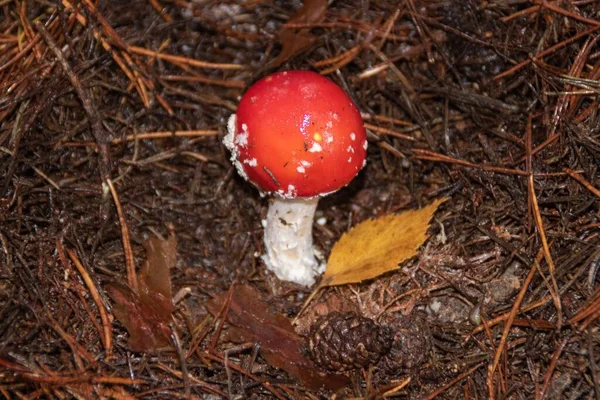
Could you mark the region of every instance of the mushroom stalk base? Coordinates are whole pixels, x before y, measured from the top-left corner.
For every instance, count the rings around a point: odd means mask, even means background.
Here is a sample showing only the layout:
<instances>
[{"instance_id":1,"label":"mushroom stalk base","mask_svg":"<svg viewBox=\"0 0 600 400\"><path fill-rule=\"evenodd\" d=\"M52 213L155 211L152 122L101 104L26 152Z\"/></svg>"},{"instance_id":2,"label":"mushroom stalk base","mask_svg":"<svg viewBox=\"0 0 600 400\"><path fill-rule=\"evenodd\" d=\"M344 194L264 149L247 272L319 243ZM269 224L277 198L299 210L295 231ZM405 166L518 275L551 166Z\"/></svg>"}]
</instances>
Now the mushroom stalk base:
<instances>
[{"instance_id":1,"label":"mushroom stalk base","mask_svg":"<svg viewBox=\"0 0 600 400\"><path fill-rule=\"evenodd\" d=\"M275 273L279 279L289 281L308 286L313 285L315 281L315 277L323 272L326 264L320 264L315 257L316 252L313 246L312 229L315 211L318 203L318 197L309 199L284 199L278 198L272 199L267 212L264 237L266 254L262 257L268 269Z\"/></svg>"}]
</instances>

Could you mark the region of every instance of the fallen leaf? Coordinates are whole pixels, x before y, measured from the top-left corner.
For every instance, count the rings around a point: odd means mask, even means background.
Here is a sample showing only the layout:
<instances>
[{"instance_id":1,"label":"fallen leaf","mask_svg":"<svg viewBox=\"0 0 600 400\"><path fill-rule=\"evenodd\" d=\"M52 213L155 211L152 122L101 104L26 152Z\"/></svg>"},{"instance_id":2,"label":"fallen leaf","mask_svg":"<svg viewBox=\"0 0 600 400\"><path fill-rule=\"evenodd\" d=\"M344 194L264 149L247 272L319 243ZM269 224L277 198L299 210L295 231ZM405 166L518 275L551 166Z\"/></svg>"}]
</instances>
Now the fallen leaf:
<instances>
[{"instance_id":1,"label":"fallen leaf","mask_svg":"<svg viewBox=\"0 0 600 400\"><path fill-rule=\"evenodd\" d=\"M140 298L143 303L152 304L157 314L160 319L170 321L170 317L175 308L172 302L170 271L175 265L176 261L176 241L175 237L172 233L167 240L161 240L157 238L150 238L143 243L146 250L146 260L140 269L139 278L139 286Z\"/></svg>"},{"instance_id":2,"label":"fallen leaf","mask_svg":"<svg viewBox=\"0 0 600 400\"><path fill-rule=\"evenodd\" d=\"M171 315L175 308L172 302L170 270L175 264L176 258L176 240L172 234L166 242L154 238L147 240L144 244L146 251L146 260L140 269L139 280L139 292L135 292L128 286L118 283L111 283L106 286L106 290L114 303L112 311L114 315L126 328L130 336L128 344L133 351L144 351L156 349L167 346L171 343L171 330L169 326Z\"/></svg>"},{"instance_id":3,"label":"fallen leaf","mask_svg":"<svg viewBox=\"0 0 600 400\"><path fill-rule=\"evenodd\" d=\"M288 27L284 25L280 29L278 33L278 39L282 46L282 48L278 56L270 62L270 67L276 68L294 56L310 47L317 39L314 35L310 34L309 29L304 28L302 29ZM298 23L307 24L320 22L324 19L328 4L328 0L304 0L303 5L297 12L288 19L287 24Z\"/></svg>"},{"instance_id":4,"label":"fallen leaf","mask_svg":"<svg viewBox=\"0 0 600 400\"><path fill-rule=\"evenodd\" d=\"M272 366L283 370L300 380L307 386L316 390L323 387L334 390L344 386L349 382L345 376L318 372L318 368L306 354L304 340L294 330L289 320L283 315L273 310L269 304L261 299L261 294L251 286L245 285L237 285L232 288L232 296L226 317L231 333L228 338L235 337L237 342L251 342L260 344L259 354ZM214 297L207 305L209 312L216 316L228 297L228 293L222 293Z\"/></svg>"},{"instance_id":5,"label":"fallen leaf","mask_svg":"<svg viewBox=\"0 0 600 400\"><path fill-rule=\"evenodd\" d=\"M396 269L398 264L416 255L418 249L428 237L426 233L430 220L440 204L448 199L444 198L436 201L422 209L406 211L400 214L392 214L379 218L365 221L358 225L342 236L332 249L323 278L318 288L359 282L374 278L385 273Z\"/></svg>"}]
</instances>

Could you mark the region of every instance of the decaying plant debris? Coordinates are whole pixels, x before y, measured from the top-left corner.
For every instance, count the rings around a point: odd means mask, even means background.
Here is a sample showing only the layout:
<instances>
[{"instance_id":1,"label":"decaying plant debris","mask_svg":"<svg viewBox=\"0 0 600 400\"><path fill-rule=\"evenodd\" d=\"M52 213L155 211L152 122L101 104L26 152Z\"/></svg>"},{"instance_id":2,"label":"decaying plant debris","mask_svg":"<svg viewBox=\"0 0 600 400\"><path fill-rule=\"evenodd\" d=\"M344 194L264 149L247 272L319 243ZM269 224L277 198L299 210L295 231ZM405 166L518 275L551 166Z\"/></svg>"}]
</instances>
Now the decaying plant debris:
<instances>
[{"instance_id":1,"label":"decaying plant debris","mask_svg":"<svg viewBox=\"0 0 600 400\"><path fill-rule=\"evenodd\" d=\"M598 375L600 296L597 274L600 265L599 210L600 120L598 95L600 72L600 4L596 1L442 1L187 1L146 0L133 2L63 0L59 2L0 0L0 395L6 398L334 398L600 398ZM370 142L367 167L350 186L323 200L318 212L328 223L316 226L316 242L326 252L349 227L370 217L421 206L441 197L450 197L437 214L431 239L416 257L396 272L364 284L326 288L299 317L298 313L310 291L278 281L260 266L265 200L236 175L219 140L244 88L264 75L282 69L311 69L325 74L349 92L365 116ZM398 328L394 336L408 342L404 349L394 345L392 354L409 359L347 373L348 382L339 389L316 389L268 363L253 343L232 343L226 301L214 318L204 307L214 297L231 300L237 281L253 287L278 313L296 321L296 331L304 335L320 314L350 311ZM177 237L177 257L170 271L175 309L170 320L162 315L160 349L133 352L106 288L127 284L135 293L147 238Z\"/></svg>"}]
</instances>

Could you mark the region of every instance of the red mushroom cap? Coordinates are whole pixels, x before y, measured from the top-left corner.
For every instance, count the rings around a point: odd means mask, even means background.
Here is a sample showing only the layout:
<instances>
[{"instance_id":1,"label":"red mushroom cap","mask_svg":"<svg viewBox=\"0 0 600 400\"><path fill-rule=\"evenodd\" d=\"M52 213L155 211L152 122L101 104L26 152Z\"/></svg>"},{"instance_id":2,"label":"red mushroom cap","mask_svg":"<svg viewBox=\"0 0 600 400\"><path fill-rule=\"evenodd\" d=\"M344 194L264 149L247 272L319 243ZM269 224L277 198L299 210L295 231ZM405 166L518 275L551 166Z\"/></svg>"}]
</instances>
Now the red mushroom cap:
<instances>
[{"instance_id":1,"label":"red mushroom cap","mask_svg":"<svg viewBox=\"0 0 600 400\"><path fill-rule=\"evenodd\" d=\"M288 198L317 196L335 191L349 183L364 165L367 145L365 128L359 111L349 96L336 84L316 73L308 71L287 71L274 74L262 79L249 88L242 98L238 107L235 125L229 128L235 130L229 140L228 146L232 152L232 158L241 174L263 191L272 193Z\"/></svg>"}]
</instances>

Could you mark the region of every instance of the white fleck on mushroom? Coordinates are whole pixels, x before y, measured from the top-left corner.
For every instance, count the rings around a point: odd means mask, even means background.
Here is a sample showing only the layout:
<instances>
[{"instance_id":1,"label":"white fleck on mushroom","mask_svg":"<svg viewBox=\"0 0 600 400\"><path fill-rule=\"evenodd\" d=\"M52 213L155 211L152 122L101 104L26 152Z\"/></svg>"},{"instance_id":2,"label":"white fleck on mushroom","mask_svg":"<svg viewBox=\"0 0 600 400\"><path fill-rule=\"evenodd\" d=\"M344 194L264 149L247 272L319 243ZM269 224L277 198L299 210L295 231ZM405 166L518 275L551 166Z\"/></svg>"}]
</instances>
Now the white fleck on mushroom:
<instances>
[{"instance_id":1,"label":"white fleck on mushroom","mask_svg":"<svg viewBox=\"0 0 600 400\"><path fill-rule=\"evenodd\" d=\"M253 159L245 159L243 162L251 167L256 167L258 163L256 158L251 158Z\"/></svg>"},{"instance_id":2,"label":"white fleck on mushroom","mask_svg":"<svg viewBox=\"0 0 600 400\"><path fill-rule=\"evenodd\" d=\"M317 152L321 152L322 150L322 146L318 143L314 142L312 146L308 151L309 152L313 153Z\"/></svg>"},{"instance_id":3,"label":"white fleck on mushroom","mask_svg":"<svg viewBox=\"0 0 600 400\"><path fill-rule=\"evenodd\" d=\"M290 198L295 198L296 196L296 190L295 186L290 184L288 187L287 196Z\"/></svg>"}]
</instances>

